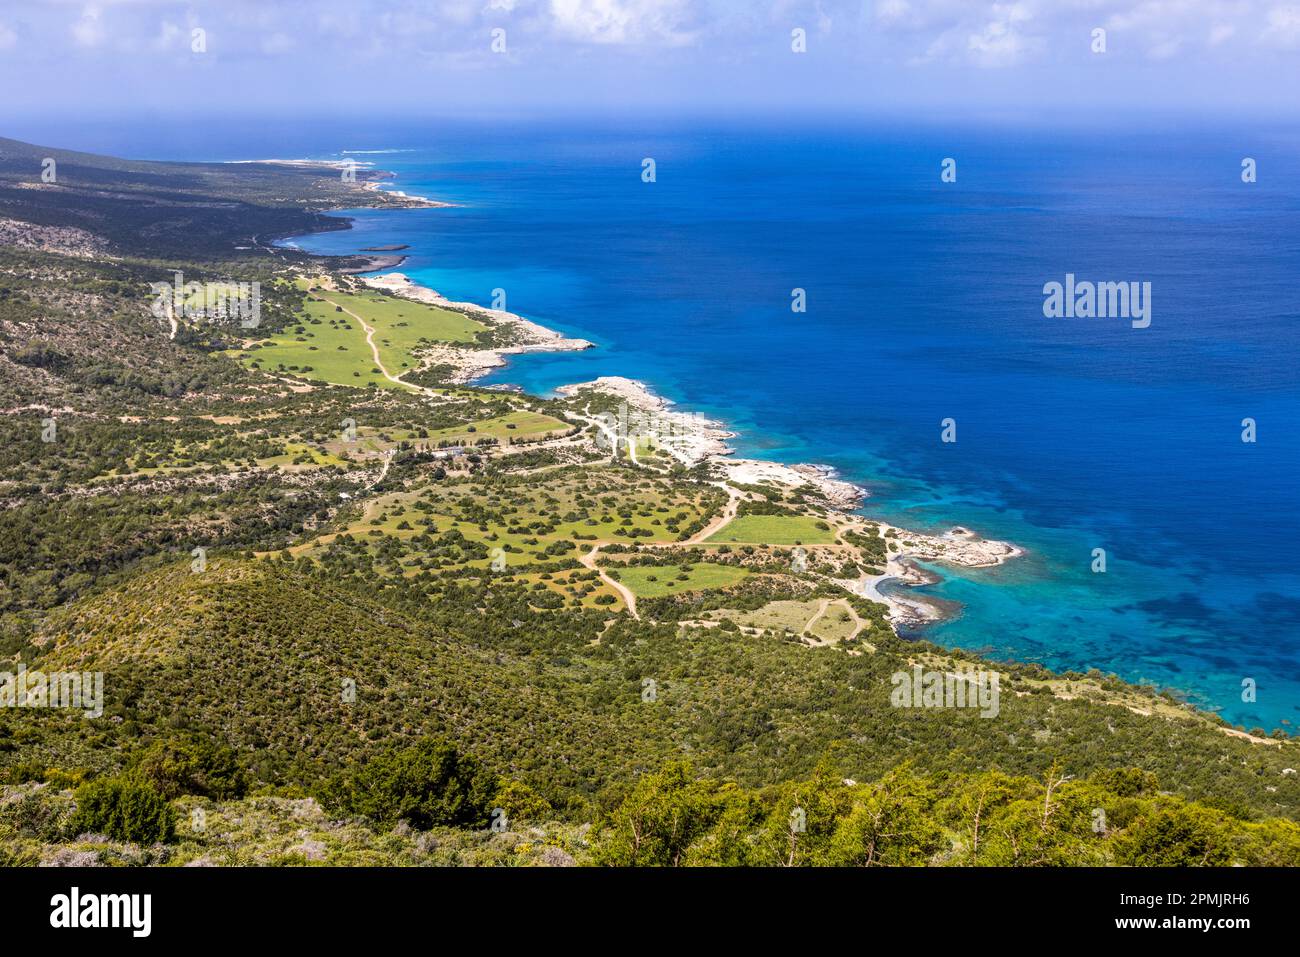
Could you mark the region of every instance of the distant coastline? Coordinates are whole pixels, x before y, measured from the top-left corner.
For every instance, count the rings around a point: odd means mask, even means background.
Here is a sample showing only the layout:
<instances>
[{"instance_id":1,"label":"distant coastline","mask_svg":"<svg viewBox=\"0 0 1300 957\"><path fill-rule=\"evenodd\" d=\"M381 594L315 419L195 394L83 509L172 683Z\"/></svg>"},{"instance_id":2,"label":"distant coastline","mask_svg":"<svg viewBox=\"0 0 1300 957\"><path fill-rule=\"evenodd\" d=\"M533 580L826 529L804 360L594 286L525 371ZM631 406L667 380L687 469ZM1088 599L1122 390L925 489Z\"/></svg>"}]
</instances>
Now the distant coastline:
<instances>
[{"instance_id":1,"label":"distant coastline","mask_svg":"<svg viewBox=\"0 0 1300 957\"><path fill-rule=\"evenodd\" d=\"M774 484L791 490L810 486L842 517L858 512L870 495L866 488L841 480L833 467L815 463L788 464L762 459L737 458L727 440L739 435L721 422L675 408L677 403L657 393L650 384L616 375L603 375L592 381L559 386L555 393L569 397L586 388L617 398L630 409L670 421L675 435L669 452L688 468L705 464L726 481L738 485ZM897 544L888 554L884 571L837 582L848 591L887 606L894 629L924 627L960 613L952 603L912 594L896 595L885 583L911 588L935 583L937 577L916 565L917 560L968 568L993 567L1027 554L1022 546L986 537L959 525L937 535L903 528L874 517L860 516ZM453 383L470 384L508 364L507 356L535 352L577 351L595 348L594 342L570 337L514 313L490 309L471 302L455 301L399 272L391 272L409 257L392 253L411 249L407 242L361 247L357 255L366 254L366 262L340 270L373 288L424 303L454 309L514 327L515 339L513 345L479 350L439 346L425 350L424 363L451 367ZM449 208L457 205L380 189L379 180L395 177L394 173L370 169L358 187L400 199L399 206ZM279 164L344 168L354 165L347 161L275 160ZM353 228L349 217L345 229Z\"/></svg>"},{"instance_id":2,"label":"distant coastline","mask_svg":"<svg viewBox=\"0 0 1300 957\"><path fill-rule=\"evenodd\" d=\"M946 628L969 618L969 608L965 599L967 571L1018 565L1011 560L1034 554L1035 560L1007 576L1010 581L1031 574L1049 558L1050 553L1039 554L1036 547L1023 546L1020 539L992 533L987 540L978 534L980 525L966 516L957 519L962 525L944 523L944 517L933 507L927 510L926 532L909 531L906 515L892 515L889 520L865 513L866 489L850 486L858 501L838 505L844 512L856 512L884 531L893 531L892 541L907 542L897 553L891 553L885 569L856 583L842 583L857 595L888 604L895 631L937 642L947 648L979 651L985 644L946 640ZM465 367L457 380L471 383L502 368L511 353L503 350L473 351L473 367ZM759 458L741 459L730 449L715 456L720 468L726 463L755 462L750 468L768 469L771 481L789 480L791 465ZM1096 666L1105 671L1109 660L1096 653L1067 664L1046 663L1055 670L1087 670ZM1180 697L1195 693L1201 688L1179 684L1177 680L1153 681L1142 675L1126 674L1125 680L1179 690ZM1045 663L1038 653L1023 654L1013 645L1004 653L995 653L993 660ZM448 302L444 297L403 275L410 292ZM641 384L647 405L670 401L656 397L647 377ZM381 231L368 232L365 246L374 247L390 244ZM385 269L363 271L360 281L382 280ZM715 422L711 426L730 435L721 441L738 436L735 427ZM835 480L832 469L806 464L802 467ZM526 386L518 390L545 396L558 386L546 385L546 390ZM1025 619L1008 619L1013 635L1026 626ZM553 341L564 337L550 329L542 330ZM457 350L462 361L472 354L470 350ZM329 254L312 254L337 259L343 250ZM931 637L931 627L945 627L939 634ZM988 642L997 642L996 632L988 632ZM714 402L714 417L721 417L715 409L726 404ZM598 374L597 378L608 381L615 377ZM951 574L940 571L943 565L953 569ZM463 305L475 309L485 308L471 303ZM408 241L409 232L403 231L403 241ZM944 576L936 584L936 571ZM545 351L560 351L554 345ZM1214 713L1214 707L1199 706ZM982 575L974 581L988 581ZM352 229L350 221L342 230Z\"/></svg>"},{"instance_id":3,"label":"distant coastline","mask_svg":"<svg viewBox=\"0 0 1300 957\"><path fill-rule=\"evenodd\" d=\"M705 465L734 486L773 484L792 490L810 486L843 517L858 510L869 496L868 490L838 478L834 468L816 463L787 464L761 459L737 458L726 440L738 436L723 423L675 408L676 403L656 393L649 384L619 376L602 376L592 381L559 386L555 393L568 397L589 389L615 398L640 415L649 415L673 432L673 441L664 447L686 467ZM1025 549L1011 543L984 537L959 525L938 536L896 526L875 517L863 520L879 527L881 533L900 545L888 554L884 571L836 582L849 591L888 606L894 627L922 627L951 616L951 605L921 596L895 594L882 588L886 581L909 587L931 584L937 579L915 564L920 560L970 568L994 567L1025 554ZM519 340L511 346L474 350L437 346L426 350L425 363L451 366L453 382L469 384L507 364L507 356L531 352L571 351L595 348L590 341L572 338L515 314L493 310L473 303L452 301L401 273L358 275L365 285L420 302L451 308L514 325Z\"/></svg>"}]
</instances>

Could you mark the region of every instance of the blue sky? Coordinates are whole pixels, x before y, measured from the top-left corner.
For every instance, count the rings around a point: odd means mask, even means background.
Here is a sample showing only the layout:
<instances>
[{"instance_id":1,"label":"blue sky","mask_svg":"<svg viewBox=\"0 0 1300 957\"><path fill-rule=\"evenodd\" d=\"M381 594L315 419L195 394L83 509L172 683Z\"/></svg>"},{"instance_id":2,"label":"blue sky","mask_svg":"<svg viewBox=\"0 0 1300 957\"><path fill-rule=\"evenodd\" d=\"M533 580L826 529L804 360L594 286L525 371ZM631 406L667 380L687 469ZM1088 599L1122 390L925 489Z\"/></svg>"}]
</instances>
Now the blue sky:
<instances>
[{"instance_id":1,"label":"blue sky","mask_svg":"<svg viewBox=\"0 0 1300 957\"><path fill-rule=\"evenodd\" d=\"M1300 0L768 0L213 0L204 3L151 0L7 0L0 8L0 75L9 116L78 119L134 114L346 116L362 109L440 117L577 113L767 111L792 118L831 113L926 115L933 118L1114 116L1123 113L1293 117L1300 106ZM805 30L807 53L791 52L791 30ZM1106 30L1106 53L1093 53L1093 30ZM504 30L505 53L491 49L495 29ZM194 51L194 30L202 30L204 51Z\"/></svg>"}]
</instances>

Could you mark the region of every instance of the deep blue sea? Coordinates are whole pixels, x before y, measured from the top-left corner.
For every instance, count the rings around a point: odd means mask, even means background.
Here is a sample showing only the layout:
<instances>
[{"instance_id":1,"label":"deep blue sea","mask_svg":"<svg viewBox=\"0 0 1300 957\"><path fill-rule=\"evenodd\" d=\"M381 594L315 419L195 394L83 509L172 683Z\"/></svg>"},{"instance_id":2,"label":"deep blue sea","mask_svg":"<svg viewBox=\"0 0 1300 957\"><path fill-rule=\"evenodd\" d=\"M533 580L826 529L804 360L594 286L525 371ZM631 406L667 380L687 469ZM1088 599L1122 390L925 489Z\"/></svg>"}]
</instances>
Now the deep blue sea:
<instances>
[{"instance_id":1,"label":"deep blue sea","mask_svg":"<svg viewBox=\"0 0 1300 957\"><path fill-rule=\"evenodd\" d=\"M316 132L264 131L235 147L238 157L297 156L368 161L399 174L393 187L459 204L452 209L354 212L354 229L294 240L309 251L340 253L393 242L411 245L403 272L453 298L486 303L502 287L510 310L599 344L587 353L522 356L489 378L537 392L611 373L641 379L676 402L728 422L741 455L828 464L872 493L864 512L930 531L958 524L1026 546L1028 556L993 570L951 571L930 592L961 604L961 614L924 632L932 641L1059 669L1099 669L1171 689L1245 727L1300 729L1300 512L1295 503L1300 454L1300 130L914 129L848 122L813 126L732 123L382 127L325 144ZM1042 286L1069 273L1086 280L1151 282L1152 325L1141 330L1120 319L1045 319ZM1241 182L1242 157L1258 160L1258 183ZM957 182L940 182L941 160L957 159ZM957 442L940 442L941 419L956 419ZM793 288L806 289L807 313L790 311ZM657 182L641 181L643 157L655 158ZM1257 442L1242 442L1242 419L1257 421ZM1106 573L1092 572L1093 549L1106 549ZM1257 701L1242 701L1243 678L1257 682Z\"/></svg>"}]
</instances>

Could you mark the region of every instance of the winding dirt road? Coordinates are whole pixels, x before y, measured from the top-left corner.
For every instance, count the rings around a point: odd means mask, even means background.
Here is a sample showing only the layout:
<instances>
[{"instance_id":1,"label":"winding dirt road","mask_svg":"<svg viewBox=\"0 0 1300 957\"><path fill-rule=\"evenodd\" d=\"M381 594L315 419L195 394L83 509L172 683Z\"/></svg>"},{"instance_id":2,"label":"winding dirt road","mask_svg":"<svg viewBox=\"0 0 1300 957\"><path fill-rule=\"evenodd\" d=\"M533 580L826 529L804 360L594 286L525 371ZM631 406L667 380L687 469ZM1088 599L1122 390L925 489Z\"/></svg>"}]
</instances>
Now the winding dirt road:
<instances>
[{"instance_id":1,"label":"winding dirt road","mask_svg":"<svg viewBox=\"0 0 1300 957\"><path fill-rule=\"evenodd\" d=\"M742 499L742 493L724 482L716 484L728 494L728 501L719 514L694 535L681 544L688 546L702 544L710 537L715 534L735 518L739 503Z\"/></svg>"},{"instance_id":2,"label":"winding dirt road","mask_svg":"<svg viewBox=\"0 0 1300 957\"><path fill-rule=\"evenodd\" d=\"M384 378L391 382L412 390L424 395L437 397L437 393L430 389L403 381L399 376L392 375L383 364L379 351L373 337L376 330L359 315L321 294L321 300L332 305L357 321L366 333L366 342L371 348L374 364L380 371Z\"/></svg>"},{"instance_id":3,"label":"winding dirt road","mask_svg":"<svg viewBox=\"0 0 1300 957\"><path fill-rule=\"evenodd\" d=\"M604 543L596 544L586 555L579 559L580 563L590 570L596 571L603 582L613 588L622 597L629 612L634 619L640 621L636 606L636 597L626 586L613 579L596 564L596 557Z\"/></svg>"}]
</instances>

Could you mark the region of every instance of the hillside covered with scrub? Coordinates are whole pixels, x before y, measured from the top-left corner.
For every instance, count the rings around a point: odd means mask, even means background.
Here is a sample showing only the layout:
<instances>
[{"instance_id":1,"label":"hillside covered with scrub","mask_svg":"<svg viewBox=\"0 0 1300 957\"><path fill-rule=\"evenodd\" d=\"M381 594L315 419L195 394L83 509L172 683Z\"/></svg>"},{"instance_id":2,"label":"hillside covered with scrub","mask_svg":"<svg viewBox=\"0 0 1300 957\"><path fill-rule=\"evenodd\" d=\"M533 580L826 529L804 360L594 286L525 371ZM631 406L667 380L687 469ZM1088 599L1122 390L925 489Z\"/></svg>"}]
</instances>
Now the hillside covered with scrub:
<instances>
[{"instance_id":1,"label":"hillside covered with scrub","mask_svg":"<svg viewBox=\"0 0 1300 957\"><path fill-rule=\"evenodd\" d=\"M992 663L896 635L885 607L844 585L914 546L891 529L843 509L814 484L743 483L649 442L612 451L600 430L616 400L589 389L550 399L466 385L456 357L511 346L517 325L453 303L416 301L360 282L345 262L270 247L269 237L340 226L327 209L387 201L323 168L135 163L0 142L0 600L0 673L103 673L101 713L31 703L0 708L0 864L1085 865L1300 864L1300 744L1280 732L1232 727L1161 692L1099 673L1055 675L1034 664ZM178 270L196 283L259 283L262 310L255 328L150 308ZM997 672L997 709L898 706L896 677L919 668L942 675ZM41 156L59 157L59 181L41 185Z\"/></svg>"}]
</instances>

